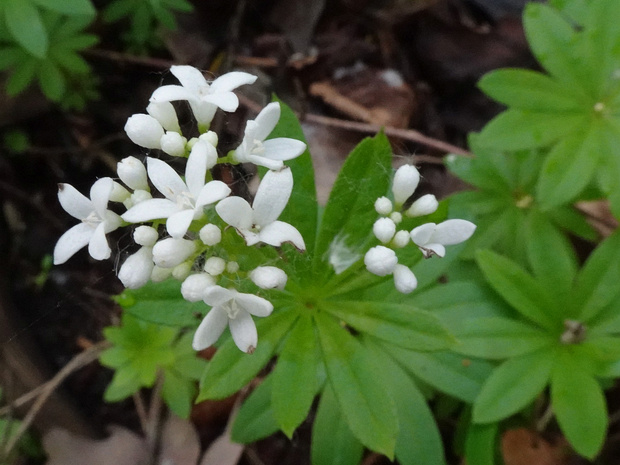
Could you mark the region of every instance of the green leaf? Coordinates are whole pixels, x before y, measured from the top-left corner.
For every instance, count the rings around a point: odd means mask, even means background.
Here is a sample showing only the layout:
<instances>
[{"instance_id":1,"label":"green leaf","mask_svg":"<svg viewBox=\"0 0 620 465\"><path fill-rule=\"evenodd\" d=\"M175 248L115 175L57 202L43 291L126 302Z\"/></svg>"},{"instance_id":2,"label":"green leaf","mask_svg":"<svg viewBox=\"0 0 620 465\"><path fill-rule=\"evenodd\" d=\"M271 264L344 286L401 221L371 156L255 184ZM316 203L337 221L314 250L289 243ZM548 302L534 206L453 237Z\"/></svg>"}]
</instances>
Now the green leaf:
<instances>
[{"instance_id":1,"label":"green leaf","mask_svg":"<svg viewBox=\"0 0 620 465\"><path fill-rule=\"evenodd\" d=\"M234 393L251 381L254 377L265 365L273 355L282 339L297 318L297 313L293 311L284 311L259 320L256 324L259 336L258 344L254 353L250 355L240 351L236 346L232 338L228 339L218 350L208 365L201 379L199 395L197 401L208 399L222 399Z\"/></svg>"},{"instance_id":2,"label":"green leaf","mask_svg":"<svg viewBox=\"0 0 620 465\"><path fill-rule=\"evenodd\" d=\"M510 191L511 187L495 168L492 163L484 162L492 156L505 158L502 154L498 153L486 156L480 152L477 157L483 156L482 162L479 158L471 158L455 155L450 155L445 158L445 164L451 172L464 181L476 187L493 191L499 193L505 193Z\"/></svg>"},{"instance_id":3,"label":"green leaf","mask_svg":"<svg viewBox=\"0 0 620 465\"><path fill-rule=\"evenodd\" d=\"M279 430L279 428L274 416L271 404L273 376L267 376L253 391L240 408L233 425L231 434L233 441L245 444L254 442L269 436Z\"/></svg>"},{"instance_id":4,"label":"green leaf","mask_svg":"<svg viewBox=\"0 0 620 465\"><path fill-rule=\"evenodd\" d=\"M90 0L31 0L37 5L46 9L70 16L75 15L82 15L95 16L96 11Z\"/></svg>"},{"instance_id":5,"label":"green leaf","mask_svg":"<svg viewBox=\"0 0 620 465\"><path fill-rule=\"evenodd\" d=\"M120 20L124 17L129 16L136 5L135 0L134 2L125 0L117 0L107 5L103 12L103 21L109 23L115 22Z\"/></svg>"},{"instance_id":6,"label":"green leaf","mask_svg":"<svg viewBox=\"0 0 620 465\"><path fill-rule=\"evenodd\" d=\"M474 404L473 413L473 422L478 423L492 423L508 417L516 413L532 402L548 383L555 357L555 352L546 349L511 359L505 362L495 370L484 384L480 393Z\"/></svg>"},{"instance_id":7,"label":"green leaf","mask_svg":"<svg viewBox=\"0 0 620 465\"><path fill-rule=\"evenodd\" d=\"M392 150L388 140L382 132L375 137L364 139L350 154L340 172L332 190L322 218L314 258L314 269L325 277L324 281L330 278L329 273L320 273L345 254L362 257L363 248L370 235L377 215L373 205L377 198L386 194L390 183Z\"/></svg>"},{"instance_id":8,"label":"green leaf","mask_svg":"<svg viewBox=\"0 0 620 465\"><path fill-rule=\"evenodd\" d=\"M453 350L463 354L481 358L494 359L501 359L518 356L533 352L550 345L554 344L556 340L534 326L505 318L490 317L488 318L472 318L460 321L451 328L459 343Z\"/></svg>"},{"instance_id":9,"label":"green leaf","mask_svg":"<svg viewBox=\"0 0 620 465\"><path fill-rule=\"evenodd\" d=\"M539 325L544 328L555 329L558 323L554 317L557 307L546 291L534 278L514 262L489 250L482 250L477 253L477 261L487 280L492 287L525 318Z\"/></svg>"},{"instance_id":10,"label":"green leaf","mask_svg":"<svg viewBox=\"0 0 620 465\"><path fill-rule=\"evenodd\" d=\"M117 402L130 396L141 389L142 385L137 373L132 370L125 368L116 371L110 383L107 387L104 393L104 400L107 402Z\"/></svg>"},{"instance_id":11,"label":"green leaf","mask_svg":"<svg viewBox=\"0 0 620 465\"><path fill-rule=\"evenodd\" d=\"M479 465L494 465L496 452L496 440L498 432L498 423L491 423L489 424L470 424L467 433L465 445L465 456L467 463Z\"/></svg>"},{"instance_id":12,"label":"green leaf","mask_svg":"<svg viewBox=\"0 0 620 465\"><path fill-rule=\"evenodd\" d=\"M549 220L547 216L535 211L529 217L526 240L528 257L531 267L538 282L558 299L564 298L572 287L577 273L577 260L573 247L569 241Z\"/></svg>"},{"instance_id":13,"label":"green leaf","mask_svg":"<svg viewBox=\"0 0 620 465\"><path fill-rule=\"evenodd\" d=\"M272 404L275 418L285 434L290 438L295 430L307 416L318 389L318 382L317 375L319 360L318 346L312 320L309 315L302 315L287 337L278 358L273 374Z\"/></svg>"},{"instance_id":14,"label":"green leaf","mask_svg":"<svg viewBox=\"0 0 620 465\"><path fill-rule=\"evenodd\" d=\"M316 320L321 347L330 385L334 390L336 397L351 430L356 437L366 446L393 459L396 439L398 429L396 408L386 392L386 386L377 379L378 369L364 347L345 329L340 326L334 319L323 313L316 313Z\"/></svg>"},{"instance_id":15,"label":"green leaf","mask_svg":"<svg viewBox=\"0 0 620 465\"><path fill-rule=\"evenodd\" d=\"M552 407L562 431L575 450L583 456L593 459L600 451L605 439L608 421L608 415L604 395L598 382L578 364L574 363L570 353L565 351L554 368L551 379L551 397Z\"/></svg>"},{"instance_id":16,"label":"green leaf","mask_svg":"<svg viewBox=\"0 0 620 465\"><path fill-rule=\"evenodd\" d=\"M32 4L30 0L4 0L4 9L6 24L11 34L20 45L37 58L45 58L48 48L48 34L42 21L38 9Z\"/></svg>"},{"instance_id":17,"label":"green leaf","mask_svg":"<svg viewBox=\"0 0 620 465\"><path fill-rule=\"evenodd\" d=\"M333 314L347 323L357 330L402 347L422 351L430 351L446 349L454 343L454 339L444 327L438 318L430 313L415 308L411 306L388 302L324 301L320 307Z\"/></svg>"},{"instance_id":18,"label":"green leaf","mask_svg":"<svg viewBox=\"0 0 620 465\"><path fill-rule=\"evenodd\" d=\"M584 115L565 113L545 113L510 109L500 114L488 123L483 129L480 134L483 143L491 147L504 150L518 150L549 146L559 139L573 133L577 129L584 127L588 122Z\"/></svg>"},{"instance_id":19,"label":"green leaf","mask_svg":"<svg viewBox=\"0 0 620 465\"><path fill-rule=\"evenodd\" d=\"M6 87L6 91L9 96L15 96L27 88L32 82L36 74L38 64L37 60L29 58L18 65L14 73L10 76Z\"/></svg>"},{"instance_id":20,"label":"green leaf","mask_svg":"<svg viewBox=\"0 0 620 465\"><path fill-rule=\"evenodd\" d=\"M585 104L579 99L579 95L573 92L571 87L565 85L539 72L522 69L499 69L485 75L478 84L481 90L496 100L508 106L523 110L538 111L544 113L548 112L583 111Z\"/></svg>"},{"instance_id":21,"label":"green leaf","mask_svg":"<svg viewBox=\"0 0 620 465\"><path fill-rule=\"evenodd\" d=\"M620 233L617 232L603 241L590 256L577 277L573 293L570 300L570 314L584 322L590 321L620 293Z\"/></svg>"},{"instance_id":22,"label":"green leaf","mask_svg":"<svg viewBox=\"0 0 620 465\"><path fill-rule=\"evenodd\" d=\"M549 209L569 202L579 195L592 179L595 173L602 150L601 142L603 128L598 124L593 124L587 132L577 131L563 139L552 149L546 159L540 174L539 182L537 188L537 198L544 209Z\"/></svg>"},{"instance_id":23,"label":"green leaf","mask_svg":"<svg viewBox=\"0 0 620 465\"><path fill-rule=\"evenodd\" d=\"M162 397L170 409L178 416L182 418L188 418L190 414L192 405L196 390L193 382L177 375L171 370L165 370L164 379L162 390Z\"/></svg>"},{"instance_id":24,"label":"green leaf","mask_svg":"<svg viewBox=\"0 0 620 465\"><path fill-rule=\"evenodd\" d=\"M440 391L469 403L471 403L476 399L484 381L492 371L493 366L487 362L472 360L451 352L429 353L420 353L386 344L382 344L385 350L412 374Z\"/></svg>"},{"instance_id":25,"label":"green leaf","mask_svg":"<svg viewBox=\"0 0 620 465\"><path fill-rule=\"evenodd\" d=\"M163 282L155 283L149 283L137 290L126 290L116 298L126 311L138 318L155 323L174 326L195 326L199 320L208 309L203 302L192 303L182 298L180 291L181 283L173 278Z\"/></svg>"},{"instance_id":26,"label":"green leaf","mask_svg":"<svg viewBox=\"0 0 620 465\"><path fill-rule=\"evenodd\" d=\"M65 92L66 86L65 78L58 68L50 60L46 60L41 63L37 73L40 87L44 95L49 99L53 101L59 101Z\"/></svg>"},{"instance_id":27,"label":"green leaf","mask_svg":"<svg viewBox=\"0 0 620 465\"><path fill-rule=\"evenodd\" d=\"M361 461L364 448L351 431L342 413L338 402L332 388L326 385L321 397L313 427L312 434L311 460L313 465L358 465Z\"/></svg>"}]
</instances>

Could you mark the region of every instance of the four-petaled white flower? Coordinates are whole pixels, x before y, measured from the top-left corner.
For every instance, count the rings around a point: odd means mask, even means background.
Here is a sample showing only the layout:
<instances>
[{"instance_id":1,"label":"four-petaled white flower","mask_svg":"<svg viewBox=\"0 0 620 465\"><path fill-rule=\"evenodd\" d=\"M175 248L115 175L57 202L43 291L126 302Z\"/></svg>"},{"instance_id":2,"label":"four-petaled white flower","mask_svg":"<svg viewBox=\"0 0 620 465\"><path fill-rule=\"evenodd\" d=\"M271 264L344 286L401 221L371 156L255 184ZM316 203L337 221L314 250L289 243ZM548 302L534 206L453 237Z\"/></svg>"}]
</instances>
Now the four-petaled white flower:
<instances>
[{"instance_id":1,"label":"four-petaled white flower","mask_svg":"<svg viewBox=\"0 0 620 465\"><path fill-rule=\"evenodd\" d=\"M295 139L281 137L265 140L274 129L280 117L280 106L278 102L272 102L265 107L255 119L247 122L243 139L241 144L233 153L233 159L240 163L250 162L274 170L280 170L284 166L283 161L295 158L302 154L306 147L305 143Z\"/></svg>"},{"instance_id":2,"label":"four-petaled white flower","mask_svg":"<svg viewBox=\"0 0 620 465\"><path fill-rule=\"evenodd\" d=\"M287 204L293 188L293 178L290 168L286 167L280 171L268 171L263 178L257 191L252 207L246 200L239 197L229 197L219 202L215 208L220 217L228 224L234 227L244 238L247 245L253 245L262 242L274 246L279 246L285 242L291 242L298 250L305 250L305 243L299 231L293 225L277 220Z\"/></svg>"},{"instance_id":3,"label":"four-petaled white flower","mask_svg":"<svg viewBox=\"0 0 620 465\"><path fill-rule=\"evenodd\" d=\"M227 289L217 285L206 288L203 297L204 302L212 307L197 329L193 339L193 349L202 350L214 344L228 325L233 339L239 349L247 353L252 353L256 347L258 338L256 327L251 316L266 317L273 311L273 305L265 299L252 294L241 293L233 289Z\"/></svg>"},{"instance_id":4,"label":"four-petaled white flower","mask_svg":"<svg viewBox=\"0 0 620 465\"><path fill-rule=\"evenodd\" d=\"M111 250L107 242L106 234L117 229L122 223L121 218L115 213L107 209L108 202L114 189L114 181L108 177L100 179L93 184L90 191L90 200L69 184L59 184L58 198L62 207L72 216L81 221L81 223L71 228L60 237L54 249L54 264L58 265L64 263L79 250L88 244L88 252L94 259L101 260L109 258L111 254Z\"/></svg>"},{"instance_id":5,"label":"four-petaled white flower","mask_svg":"<svg viewBox=\"0 0 620 465\"><path fill-rule=\"evenodd\" d=\"M439 224L431 223L424 224L413 229L410 234L412 240L423 253L426 258L436 255L442 258L445 254L445 246L458 244L470 238L474 232L476 228L474 224L468 221L460 219L450 219Z\"/></svg>"},{"instance_id":6,"label":"four-petaled white flower","mask_svg":"<svg viewBox=\"0 0 620 465\"><path fill-rule=\"evenodd\" d=\"M159 88L151 95L151 102L159 102L183 100L188 101L194 115L200 125L208 126L212 120L217 108L230 112L235 111L239 104L238 97L231 91L242 85L252 84L258 77L244 72L230 72L219 77L209 84L200 71L192 66L172 66L170 70L182 85L167 85Z\"/></svg>"},{"instance_id":7,"label":"four-petaled white flower","mask_svg":"<svg viewBox=\"0 0 620 465\"><path fill-rule=\"evenodd\" d=\"M184 182L174 169L159 159L147 158L149 178L154 185L166 198L149 199L135 205L121 216L127 222L134 223L163 218L167 218L166 227L169 234L176 239L184 236L193 220L200 218L204 213L203 208L228 196L231 192L229 187L221 181L212 181L205 183L207 170L213 166L213 159L217 157L215 148L206 142L198 141L193 147L187 162Z\"/></svg>"}]
</instances>

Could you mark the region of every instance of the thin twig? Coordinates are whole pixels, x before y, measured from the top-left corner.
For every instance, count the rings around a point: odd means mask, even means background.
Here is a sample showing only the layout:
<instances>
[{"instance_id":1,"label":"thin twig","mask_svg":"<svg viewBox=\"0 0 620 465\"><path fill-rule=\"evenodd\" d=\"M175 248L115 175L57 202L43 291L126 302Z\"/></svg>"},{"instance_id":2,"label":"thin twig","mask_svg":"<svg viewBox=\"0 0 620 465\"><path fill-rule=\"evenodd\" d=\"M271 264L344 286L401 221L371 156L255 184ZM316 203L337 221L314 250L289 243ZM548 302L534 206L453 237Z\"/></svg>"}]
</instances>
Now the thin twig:
<instances>
[{"instance_id":1,"label":"thin twig","mask_svg":"<svg viewBox=\"0 0 620 465\"><path fill-rule=\"evenodd\" d=\"M135 392L132 397L135 405L142 431L146 436L148 429L148 417L144 403L144 402L139 392Z\"/></svg>"},{"instance_id":2,"label":"thin twig","mask_svg":"<svg viewBox=\"0 0 620 465\"><path fill-rule=\"evenodd\" d=\"M539 432L543 432L554 417L554 413L551 402L536 423L536 430Z\"/></svg>"},{"instance_id":3,"label":"thin twig","mask_svg":"<svg viewBox=\"0 0 620 465\"><path fill-rule=\"evenodd\" d=\"M97 359L102 351L110 347L110 341L104 340L77 355L62 368L54 377L44 384L44 387L40 391L34 403L20 424L16 432L6 446L3 456L8 457L11 452L32 423L34 419L45 403L59 385L70 375L77 370Z\"/></svg>"},{"instance_id":4,"label":"thin twig","mask_svg":"<svg viewBox=\"0 0 620 465\"><path fill-rule=\"evenodd\" d=\"M150 459L148 463L155 464L156 462L158 438L160 429L160 424L162 404L162 395L161 397L164 381L164 374L160 369L157 375L156 381L151 393L149 409L147 419L148 420L145 431L146 441L149 452L149 457Z\"/></svg>"}]
</instances>

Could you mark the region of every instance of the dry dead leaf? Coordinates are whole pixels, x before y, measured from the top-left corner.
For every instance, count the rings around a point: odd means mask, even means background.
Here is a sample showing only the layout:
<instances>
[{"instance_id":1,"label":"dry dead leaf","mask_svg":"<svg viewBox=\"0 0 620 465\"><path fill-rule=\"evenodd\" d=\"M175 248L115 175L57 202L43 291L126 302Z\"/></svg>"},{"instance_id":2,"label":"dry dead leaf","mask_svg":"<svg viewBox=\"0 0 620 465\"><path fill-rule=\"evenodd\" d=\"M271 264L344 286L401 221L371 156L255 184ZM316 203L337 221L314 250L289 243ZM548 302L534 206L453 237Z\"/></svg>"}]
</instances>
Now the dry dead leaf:
<instances>
[{"instance_id":1,"label":"dry dead leaf","mask_svg":"<svg viewBox=\"0 0 620 465\"><path fill-rule=\"evenodd\" d=\"M536 433L524 428L520 428L506 431L502 436L501 445L504 461L506 465L560 465L562 462L562 455L559 448L555 447Z\"/></svg>"},{"instance_id":2,"label":"dry dead leaf","mask_svg":"<svg viewBox=\"0 0 620 465\"><path fill-rule=\"evenodd\" d=\"M195 465L200 455L200 441L197 433L192 423L187 420L171 415L170 415L163 427L161 435L162 441L160 457L159 461L160 465Z\"/></svg>"},{"instance_id":3,"label":"dry dead leaf","mask_svg":"<svg viewBox=\"0 0 620 465\"><path fill-rule=\"evenodd\" d=\"M226 431L212 443L200 462L200 465L236 465L240 459L244 449L244 445L235 443L232 442L228 431Z\"/></svg>"}]
</instances>

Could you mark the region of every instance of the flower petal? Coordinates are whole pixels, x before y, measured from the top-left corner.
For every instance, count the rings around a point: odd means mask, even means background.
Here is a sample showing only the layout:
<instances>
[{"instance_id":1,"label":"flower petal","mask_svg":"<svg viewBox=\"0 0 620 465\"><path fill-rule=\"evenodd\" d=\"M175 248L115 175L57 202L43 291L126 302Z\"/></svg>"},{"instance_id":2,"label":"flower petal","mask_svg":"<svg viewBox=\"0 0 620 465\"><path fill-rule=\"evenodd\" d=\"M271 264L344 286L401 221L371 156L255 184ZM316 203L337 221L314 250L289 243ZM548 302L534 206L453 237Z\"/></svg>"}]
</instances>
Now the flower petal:
<instances>
[{"instance_id":1,"label":"flower petal","mask_svg":"<svg viewBox=\"0 0 620 465\"><path fill-rule=\"evenodd\" d=\"M166 199L148 199L136 204L120 217L125 221L131 223L136 223L158 219L168 218L180 210L176 203Z\"/></svg>"},{"instance_id":2,"label":"flower petal","mask_svg":"<svg viewBox=\"0 0 620 465\"><path fill-rule=\"evenodd\" d=\"M203 296L203 300L206 304L214 307L223 305L225 303L236 297L238 293L222 287L217 285L215 285L206 289Z\"/></svg>"},{"instance_id":3,"label":"flower petal","mask_svg":"<svg viewBox=\"0 0 620 465\"><path fill-rule=\"evenodd\" d=\"M170 69L171 73L177 78L184 88L193 93L198 93L201 87L208 87L208 83L201 71L194 67L186 65L173 65Z\"/></svg>"},{"instance_id":4,"label":"flower petal","mask_svg":"<svg viewBox=\"0 0 620 465\"><path fill-rule=\"evenodd\" d=\"M188 100L189 104L196 119L199 125L202 125L208 127L211 122L218 107L215 105L204 101L198 100Z\"/></svg>"},{"instance_id":5,"label":"flower petal","mask_svg":"<svg viewBox=\"0 0 620 465\"><path fill-rule=\"evenodd\" d=\"M81 223L74 226L68 230L60 237L55 246L53 254L54 258L54 265L59 265L64 263L78 251L88 244L95 230L89 224Z\"/></svg>"},{"instance_id":6,"label":"flower petal","mask_svg":"<svg viewBox=\"0 0 620 465\"><path fill-rule=\"evenodd\" d=\"M100 223L95 229L93 234L90 239L88 249L89 253L91 257L97 260L103 260L109 258L111 254L111 250L108 244L105 234L105 223Z\"/></svg>"},{"instance_id":7,"label":"flower petal","mask_svg":"<svg viewBox=\"0 0 620 465\"><path fill-rule=\"evenodd\" d=\"M191 223L194 218L194 210L186 209L173 214L168 219L166 223L166 227L167 231L172 237L177 238L182 238L186 233Z\"/></svg>"},{"instance_id":8,"label":"flower petal","mask_svg":"<svg viewBox=\"0 0 620 465\"><path fill-rule=\"evenodd\" d=\"M176 202L176 198L184 192L188 192L188 188L176 171L166 163L158 159L149 157L147 160L147 169L149 177L155 187L169 200Z\"/></svg>"},{"instance_id":9,"label":"flower petal","mask_svg":"<svg viewBox=\"0 0 620 465\"><path fill-rule=\"evenodd\" d=\"M177 115L173 105L168 101L162 101L158 102L151 102L146 109L147 113L157 120L165 130L181 133Z\"/></svg>"},{"instance_id":10,"label":"flower petal","mask_svg":"<svg viewBox=\"0 0 620 465\"><path fill-rule=\"evenodd\" d=\"M413 229L410 233L411 238L414 243L419 246L423 246L428 243L436 227L436 223L425 223Z\"/></svg>"},{"instance_id":11,"label":"flower petal","mask_svg":"<svg viewBox=\"0 0 620 465\"><path fill-rule=\"evenodd\" d=\"M265 150L264 156L273 160L289 160L297 157L305 151L306 147L305 143L295 139L287 138L273 138L275 139L270 139L263 142L263 146Z\"/></svg>"},{"instance_id":12,"label":"flower petal","mask_svg":"<svg viewBox=\"0 0 620 465\"><path fill-rule=\"evenodd\" d=\"M249 353L253 353L256 347L258 338L257 330L254 321L248 312L240 311L237 315L237 317L229 320L229 325L232 337L238 348L244 352Z\"/></svg>"},{"instance_id":13,"label":"flower petal","mask_svg":"<svg viewBox=\"0 0 620 465\"><path fill-rule=\"evenodd\" d=\"M263 142L268 137L275 127L280 117L281 113L280 104L277 102L271 102L263 108L254 120L257 125L257 129L255 133L254 138Z\"/></svg>"},{"instance_id":14,"label":"flower petal","mask_svg":"<svg viewBox=\"0 0 620 465\"><path fill-rule=\"evenodd\" d=\"M231 91L242 85L251 84L255 82L257 78L257 76L244 72L234 71L225 74L219 77L212 82L210 88L213 93L220 92Z\"/></svg>"},{"instance_id":15,"label":"flower petal","mask_svg":"<svg viewBox=\"0 0 620 465\"><path fill-rule=\"evenodd\" d=\"M279 171L284 167L284 163L280 160L273 160L264 156L251 154L246 156L243 162L247 162L252 163L258 166L262 166L267 168L272 171Z\"/></svg>"},{"instance_id":16,"label":"flower petal","mask_svg":"<svg viewBox=\"0 0 620 465\"><path fill-rule=\"evenodd\" d=\"M460 243L470 238L476 229L476 225L466 220L458 219L450 219L438 224L430 240L437 243L445 245L452 245Z\"/></svg>"},{"instance_id":17,"label":"flower petal","mask_svg":"<svg viewBox=\"0 0 620 465\"><path fill-rule=\"evenodd\" d=\"M205 142L199 140L193 147L188 158L185 171L185 181L190 193L196 198L205 184L208 158L207 154L209 145Z\"/></svg>"},{"instance_id":18,"label":"flower petal","mask_svg":"<svg viewBox=\"0 0 620 465\"><path fill-rule=\"evenodd\" d=\"M265 299L256 295L247 293L238 293L235 297L236 302L246 311L251 314L260 317L265 317L270 315L274 308L272 303Z\"/></svg>"},{"instance_id":19,"label":"flower petal","mask_svg":"<svg viewBox=\"0 0 620 465\"><path fill-rule=\"evenodd\" d=\"M112 179L107 177L97 180L90 189L90 196L95 211L102 220L105 218L107 209L108 202L114 188L114 183Z\"/></svg>"},{"instance_id":20,"label":"flower petal","mask_svg":"<svg viewBox=\"0 0 620 465\"><path fill-rule=\"evenodd\" d=\"M214 203L227 197L231 193L231 189L222 181L214 180L216 181L211 181L205 185L199 193L197 197L196 204L197 209Z\"/></svg>"},{"instance_id":21,"label":"flower petal","mask_svg":"<svg viewBox=\"0 0 620 465\"><path fill-rule=\"evenodd\" d=\"M223 221L239 230L249 230L252 225L252 208L249 203L240 197L235 196L222 199L215 207L216 211Z\"/></svg>"},{"instance_id":22,"label":"flower petal","mask_svg":"<svg viewBox=\"0 0 620 465\"><path fill-rule=\"evenodd\" d=\"M126 288L133 289L137 289L143 286L149 281L154 265L152 258L152 247L141 247L138 251L127 258L121 267L118 273L118 277Z\"/></svg>"},{"instance_id":23,"label":"flower petal","mask_svg":"<svg viewBox=\"0 0 620 465\"><path fill-rule=\"evenodd\" d=\"M75 218L81 220L85 219L94 211L94 207L91 201L87 197L82 194L70 184L60 183L58 185L59 189L58 194L58 198L61 205L65 211Z\"/></svg>"},{"instance_id":24,"label":"flower petal","mask_svg":"<svg viewBox=\"0 0 620 465\"><path fill-rule=\"evenodd\" d=\"M239 103L238 97L232 92L223 92L219 93L209 94L202 97L201 101L214 105L227 112L233 112L237 110Z\"/></svg>"},{"instance_id":25,"label":"flower petal","mask_svg":"<svg viewBox=\"0 0 620 465\"><path fill-rule=\"evenodd\" d=\"M260 241L267 244L275 246L281 246L282 243L287 242L292 243L295 247L301 251L305 251L305 244L301 233L293 226L287 223L279 221L276 221L264 227L258 234Z\"/></svg>"},{"instance_id":26,"label":"flower petal","mask_svg":"<svg viewBox=\"0 0 620 465\"><path fill-rule=\"evenodd\" d=\"M430 243L423 246L419 246L420 250L424 253L425 258L429 258L433 255L437 255L438 257L443 258L446 252L445 248L442 244L434 243Z\"/></svg>"},{"instance_id":27,"label":"flower petal","mask_svg":"<svg viewBox=\"0 0 620 465\"><path fill-rule=\"evenodd\" d=\"M133 114L127 121L124 128L127 135L134 143L142 147L153 149L160 149L160 140L164 133L164 129L157 119L147 114Z\"/></svg>"},{"instance_id":28,"label":"flower petal","mask_svg":"<svg viewBox=\"0 0 620 465\"><path fill-rule=\"evenodd\" d=\"M167 85L157 88L153 93L150 99L151 102L156 103L175 101L182 100L186 100L190 101L196 98L197 95L184 87L176 85Z\"/></svg>"},{"instance_id":29,"label":"flower petal","mask_svg":"<svg viewBox=\"0 0 620 465\"><path fill-rule=\"evenodd\" d=\"M396 172L394 176L392 187L395 203L399 205L403 204L413 193L419 184L420 178L419 171L412 165L402 165Z\"/></svg>"},{"instance_id":30,"label":"flower petal","mask_svg":"<svg viewBox=\"0 0 620 465\"><path fill-rule=\"evenodd\" d=\"M279 171L268 171L262 179L253 202L253 223L261 226L265 226L275 221L280 215L284 209L290 197L293 187L293 176L290 168L285 168Z\"/></svg>"},{"instance_id":31,"label":"flower petal","mask_svg":"<svg viewBox=\"0 0 620 465\"><path fill-rule=\"evenodd\" d=\"M202 321L195 333L193 338L192 347L196 350L202 350L214 344L224 331L228 323L228 317L226 311L218 307L213 307Z\"/></svg>"}]
</instances>

